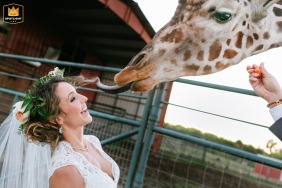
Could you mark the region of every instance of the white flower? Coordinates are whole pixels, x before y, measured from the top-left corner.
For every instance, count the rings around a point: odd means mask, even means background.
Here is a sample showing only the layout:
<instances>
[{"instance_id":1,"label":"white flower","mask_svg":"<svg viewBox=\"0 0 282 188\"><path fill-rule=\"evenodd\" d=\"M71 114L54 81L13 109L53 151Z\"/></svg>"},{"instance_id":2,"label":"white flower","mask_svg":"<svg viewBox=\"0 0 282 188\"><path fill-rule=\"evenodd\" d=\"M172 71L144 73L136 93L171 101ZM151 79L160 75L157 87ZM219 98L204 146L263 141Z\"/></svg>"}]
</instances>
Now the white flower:
<instances>
[{"instance_id":1,"label":"white flower","mask_svg":"<svg viewBox=\"0 0 282 188\"><path fill-rule=\"evenodd\" d=\"M60 70L57 66L54 70L49 72L48 75L54 77L54 76L58 76L63 77L63 72L64 71Z\"/></svg>"},{"instance_id":2,"label":"white flower","mask_svg":"<svg viewBox=\"0 0 282 188\"><path fill-rule=\"evenodd\" d=\"M18 122L19 121L22 124L24 124L28 119L30 115L30 111L28 111L25 113L23 113L25 109L25 108L26 107L22 108L21 107L23 103L23 101L20 101L16 103L13 107L15 107L13 111L14 116Z\"/></svg>"}]
</instances>

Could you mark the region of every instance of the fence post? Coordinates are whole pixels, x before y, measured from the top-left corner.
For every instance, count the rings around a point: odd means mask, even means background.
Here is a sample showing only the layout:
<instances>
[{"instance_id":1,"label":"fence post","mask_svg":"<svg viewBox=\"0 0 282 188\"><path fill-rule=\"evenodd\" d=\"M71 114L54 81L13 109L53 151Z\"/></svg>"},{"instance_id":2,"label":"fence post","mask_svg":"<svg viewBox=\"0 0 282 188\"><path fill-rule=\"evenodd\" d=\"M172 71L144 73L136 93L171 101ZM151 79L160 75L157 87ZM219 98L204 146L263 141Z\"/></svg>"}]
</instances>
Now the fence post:
<instances>
[{"instance_id":1,"label":"fence post","mask_svg":"<svg viewBox=\"0 0 282 188\"><path fill-rule=\"evenodd\" d=\"M143 181L145 173L145 170L149 155L150 151L151 144L153 139L153 129L155 125L158 120L159 116L159 112L163 94L164 90L164 83L161 83L159 88L158 88L156 96L151 113L149 118L148 125L148 130L147 130L141 155L140 161L137 172L136 171L133 187L136 188L141 188L143 185Z\"/></svg>"},{"instance_id":2,"label":"fence post","mask_svg":"<svg viewBox=\"0 0 282 188\"><path fill-rule=\"evenodd\" d=\"M152 105L155 92L155 88L149 92L148 95L143 113L142 120L141 118L140 126L136 141L131 159L130 165L129 167L127 176L126 181L125 188L130 188L131 186L134 175L135 170L138 163L138 161L142 147L142 143L144 138L145 133L150 112L151 105Z\"/></svg>"}]
</instances>

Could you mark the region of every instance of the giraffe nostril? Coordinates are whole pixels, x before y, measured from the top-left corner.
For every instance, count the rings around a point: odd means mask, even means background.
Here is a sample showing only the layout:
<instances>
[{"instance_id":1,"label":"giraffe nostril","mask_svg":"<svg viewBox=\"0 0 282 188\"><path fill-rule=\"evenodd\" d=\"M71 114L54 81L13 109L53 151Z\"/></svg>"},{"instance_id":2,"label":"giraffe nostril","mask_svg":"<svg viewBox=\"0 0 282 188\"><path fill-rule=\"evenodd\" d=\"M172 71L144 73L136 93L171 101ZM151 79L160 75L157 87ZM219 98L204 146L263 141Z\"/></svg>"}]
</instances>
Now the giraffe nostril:
<instances>
[{"instance_id":1,"label":"giraffe nostril","mask_svg":"<svg viewBox=\"0 0 282 188\"><path fill-rule=\"evenodd\" d=\"M131 66L136 65L143 60L147 53L143 52L144 53L140 53L135 56L129 63L128 66Z\"/></svg>"}]
</instances>

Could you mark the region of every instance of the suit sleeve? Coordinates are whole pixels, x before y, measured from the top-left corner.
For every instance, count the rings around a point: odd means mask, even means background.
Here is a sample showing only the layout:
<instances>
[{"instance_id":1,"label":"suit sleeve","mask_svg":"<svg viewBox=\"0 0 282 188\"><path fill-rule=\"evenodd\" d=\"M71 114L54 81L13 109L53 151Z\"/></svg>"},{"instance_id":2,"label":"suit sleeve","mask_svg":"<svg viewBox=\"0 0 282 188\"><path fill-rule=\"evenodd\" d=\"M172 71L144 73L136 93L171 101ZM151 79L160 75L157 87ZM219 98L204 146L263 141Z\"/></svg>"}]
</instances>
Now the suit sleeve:
<instances>
[{"instance_id":1,"label":"suit sleeve","mask_svg":"<svg viewBox=\"0 0 282 188\"><path fill-rule=\"evenodd\" d=\"M281 118L277 120L269 129L277 138L282 141L282 118Z\"/></svg>"}]
</instances>

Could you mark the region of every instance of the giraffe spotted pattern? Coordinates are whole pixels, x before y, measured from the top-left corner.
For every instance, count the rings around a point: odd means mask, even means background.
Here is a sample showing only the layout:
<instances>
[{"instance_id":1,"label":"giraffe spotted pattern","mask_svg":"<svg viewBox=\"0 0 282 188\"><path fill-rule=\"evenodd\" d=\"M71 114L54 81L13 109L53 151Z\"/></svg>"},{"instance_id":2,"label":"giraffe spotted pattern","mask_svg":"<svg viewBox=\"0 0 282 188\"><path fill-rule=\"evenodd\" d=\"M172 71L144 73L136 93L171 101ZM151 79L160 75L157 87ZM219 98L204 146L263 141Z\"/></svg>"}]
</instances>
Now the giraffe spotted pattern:
<instances>
[{"instance_id":1,"label":"giraffe spotted pattern","mask_svg":"<svg viewBox=\"0 0 282 188\"><path fill-rule=\"evenodd\" d=\"M282 45L282 0L189 0L179 0L178 6L172 19L163 28L159 30L151 41L132 60L121 72L115 75L115 83L118 85L124 85L133 82L131 90L141 92L150 90L157 84L161 82L173 80L182 76L191 76L209 74L218 72L239 63L244 59L248 57Z\"/></svg>"}]
</instances>

